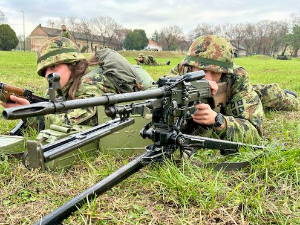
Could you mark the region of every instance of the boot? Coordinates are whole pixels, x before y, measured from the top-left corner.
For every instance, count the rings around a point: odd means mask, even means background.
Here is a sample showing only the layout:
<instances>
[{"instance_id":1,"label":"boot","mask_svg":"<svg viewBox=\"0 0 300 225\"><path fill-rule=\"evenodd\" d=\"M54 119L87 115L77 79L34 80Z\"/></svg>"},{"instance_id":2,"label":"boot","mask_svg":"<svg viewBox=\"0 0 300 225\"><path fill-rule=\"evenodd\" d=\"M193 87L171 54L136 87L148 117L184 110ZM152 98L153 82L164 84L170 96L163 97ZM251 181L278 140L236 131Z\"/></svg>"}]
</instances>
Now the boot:
<instances>
[{"instance_id":1,"label":"boot","mask_svg":"<svg viewBox=\"0 0 300 225\"><path fill-rule=\"evenodd\" d=\"M170 61L168 61L167 60L166 65L170 65Z\"/></svg>"}]
</instances>

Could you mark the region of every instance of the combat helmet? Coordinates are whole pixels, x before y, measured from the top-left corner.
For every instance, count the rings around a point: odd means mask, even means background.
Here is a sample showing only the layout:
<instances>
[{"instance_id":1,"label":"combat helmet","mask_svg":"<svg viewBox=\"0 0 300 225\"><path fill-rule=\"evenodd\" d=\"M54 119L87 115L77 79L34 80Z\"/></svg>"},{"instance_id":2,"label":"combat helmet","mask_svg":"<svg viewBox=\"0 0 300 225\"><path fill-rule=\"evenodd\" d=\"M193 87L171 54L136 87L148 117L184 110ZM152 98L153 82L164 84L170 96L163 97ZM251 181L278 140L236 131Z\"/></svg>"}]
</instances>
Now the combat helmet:
<instances>
[{"instance_id":1,"label":"combat helmet","mask_svg":"<svg viewBox=\"0 0 300 225\"><path fill-rule=\"evenodd\" d=\"M183 62L183 65L187 65L191 66L196 67L203 70L207 70L220 73L233 73L233 59L234 57L233 48L229 41L225 38L214 35L207 36L201 36L194 40L190 47L188 52Z\"/></svg>"},{"instance_id":2,"label":"combat helmet","mask_svg":"<svg viewBox=\"0 0 300 225\"><path fill-rule=\"evenodd\" d=\"M144 58L144 57L143 53L139 53L138 55L139 59L140 57Z\"/></svg>"},{"instance_id":3,"label":"combat helmet","mask_svg":"<svg viewBox=\"0 0 300 225\"><path fill-rule=\"evenodd\" d=\"M63 63L70 64L81 60L86 59L84 55L80 53L80 51L76 44L74 42L67 38L61 37L56 37L51 39L44 43L42 47L37 51L37 73L41 76L45 76L44 71L47 67Z\"/></svg>"}]
</instances>

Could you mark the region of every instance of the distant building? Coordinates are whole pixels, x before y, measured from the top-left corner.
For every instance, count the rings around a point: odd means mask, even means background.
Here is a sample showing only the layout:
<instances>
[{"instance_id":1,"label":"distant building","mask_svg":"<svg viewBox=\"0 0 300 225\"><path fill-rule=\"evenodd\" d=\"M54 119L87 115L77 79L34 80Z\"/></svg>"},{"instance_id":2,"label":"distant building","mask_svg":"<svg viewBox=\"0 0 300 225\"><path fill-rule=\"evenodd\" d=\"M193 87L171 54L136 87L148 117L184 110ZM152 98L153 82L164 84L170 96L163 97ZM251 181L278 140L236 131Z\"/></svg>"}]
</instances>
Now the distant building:
<instances>
[{"instance_id":1,"label":"distant building","mask_svg":"<svg viewBox=\"0 0 300 225\"><path fill-rule=\"evenodd\" d=\"M149 42L146 48L145 49L145 50L156 51L162 51L162 47L156 42L152 40L149 40Z\"/></svg>"},{"instance_id":2,"label":"distant building","mask_svg":"<svg viewBox=\"0 0 300 225\"><path fill-rule=\"evenodd\" d=\"M88 39L84 33L76 32L71 32L69 31L73 38L72 40L75 42L80 49L87 49L83 52L94 52L100 49L107 47L116 50L120 49L118 48L120 47L116 44L104 44L104 42L103 37L99 36L93 36L93 40L90 36ZM42 25L40 23L31 33L30 38L31 36L31 51L36 51L48 40L54 37L60 36L61 32L61 29L52 28L40 26Z\"/></svg>"},{"instance_id":3,"label":"distant building","mask_svg":"<svg viewBox=\"0 0 300 225\"><path fill-rule=\"evenodd\" d=\"M246 56L247 54L247 49L240 45L237 47L237 46L232 40L231 42L232 45L234 50L234 55L237 59L237 57Z\"/></svg>"}]
</instances>

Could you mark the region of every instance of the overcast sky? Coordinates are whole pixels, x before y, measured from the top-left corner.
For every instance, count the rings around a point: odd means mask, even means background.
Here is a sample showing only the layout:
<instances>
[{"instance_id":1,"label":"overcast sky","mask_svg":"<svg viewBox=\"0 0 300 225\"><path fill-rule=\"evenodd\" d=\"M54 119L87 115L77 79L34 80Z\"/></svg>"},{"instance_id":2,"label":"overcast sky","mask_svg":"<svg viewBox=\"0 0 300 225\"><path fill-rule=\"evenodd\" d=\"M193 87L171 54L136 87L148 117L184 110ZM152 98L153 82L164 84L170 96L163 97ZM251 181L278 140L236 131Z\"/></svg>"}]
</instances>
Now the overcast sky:
<instances>
[{"instance_id":1,"label":"overcast sky","mask_svg":"<svg viewBox=\"0 0 300 225\"><path fill-rule=\"evenodd\" d=\"M39 23L46 27L48 19L56 20L62 17L76 16L79 18L88 18L102 16L109 16L125 27L131 29L144 29L149 37L155 31L171 25L178 25L186 34L195 28L197 24L206 23L214 24L256 22L263 20L289 20L292 14L300 14L300 0L153 0L149 1L143 0L0 0L0 10L6 15L8 24L14 29L17 35L23 34L23 10L25 17L25 32L27 37Z\"/></svg>"}]
</instances>

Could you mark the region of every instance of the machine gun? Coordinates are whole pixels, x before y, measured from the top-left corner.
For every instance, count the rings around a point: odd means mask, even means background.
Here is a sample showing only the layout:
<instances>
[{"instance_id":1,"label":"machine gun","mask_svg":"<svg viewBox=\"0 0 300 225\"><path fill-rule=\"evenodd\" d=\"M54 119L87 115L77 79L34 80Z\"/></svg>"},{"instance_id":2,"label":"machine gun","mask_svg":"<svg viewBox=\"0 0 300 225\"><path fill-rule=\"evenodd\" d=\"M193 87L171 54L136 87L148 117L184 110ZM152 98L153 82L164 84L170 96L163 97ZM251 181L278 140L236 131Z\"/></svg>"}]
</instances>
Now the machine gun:
<instances>
[{"instance_id":1,"label":"machine gun","mask_svg":"<svg viewBox=\"0 0 300 225\"><path fill-rule=\"evenodd\" d=\"M1 101L6 104L7 103L12 103L11 99L10 101L10 96L13 95L18 97L27 99L30 103L47 102L50 100L33 94L33 92L29 90L25 89L24 89L0 82L0 101ZM26 124L26 119L22 119L10 132L9 134L12 135L16 135L21 136L22 134L22 130L26 129L27 125Z\"/></svg>"},{"instance_id":2,"label":"machine gun","mask_svg":"<svg viewBox=\"0 0 300 225\"><path fill-rule=\"evenodd\" d=\"M38 103L16 108L8 108L3 111L4 118L9 119L16 119L53 113L60 113L70 109L103 105L107 108L105 110L107 115L114 119L108 123L100 125L83 133L77 133L78 139L74 136L70 144L70 140L60 140L51 146L38 147L36 142L28 142L29 148L33 149L33 154L36 156L37 166L42 166L49 159L53 158L62 153L62 149L74 149L79 147L79 143L86 143L95 138L99 138L125 126L129 126L133 122L129 114L145 115L145 108L151 108L152 121L142 128L140 135L144 138L148 138L152 140L153 144L147 146L145 152L126 165L119 169L90 188L86 190L58 209L42 218L37 224L55 224L66 218L73 212L77 210L88 200L90 200L110 189L145 166L151 163L164 160L166 158L173 158L174 153L179 150L181 156L186 151L190 153L202 148L219 149L223 155L238 152L240 147L250 147L256 149L263 149L263 146L251 145L247 145L243 143L227 141L185 134L181 132L182 125L185 125L195 111L195 104L202 102L210 104L211 106L224 107L217 102L212 98L211 91L208 81L203 79L205 75L203 71L200 71L176 77L162 77L157 81L158 88L139 92L120 94L107 94L100 97L67 101L52 101L45 103ZM148 101L120 106L115 104L145 99ZM55 73L49 77L58 77Z\"/></svg>"}]
</instances>

